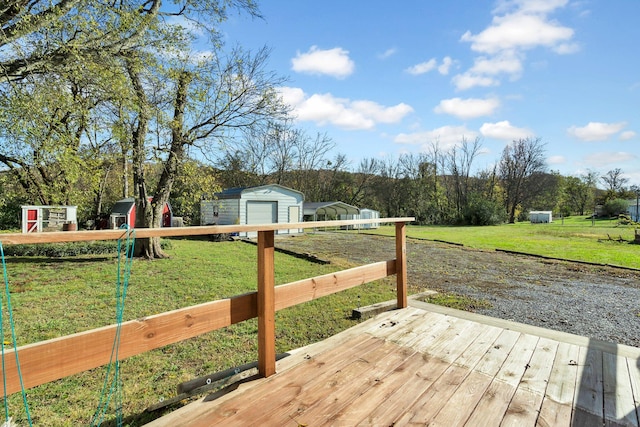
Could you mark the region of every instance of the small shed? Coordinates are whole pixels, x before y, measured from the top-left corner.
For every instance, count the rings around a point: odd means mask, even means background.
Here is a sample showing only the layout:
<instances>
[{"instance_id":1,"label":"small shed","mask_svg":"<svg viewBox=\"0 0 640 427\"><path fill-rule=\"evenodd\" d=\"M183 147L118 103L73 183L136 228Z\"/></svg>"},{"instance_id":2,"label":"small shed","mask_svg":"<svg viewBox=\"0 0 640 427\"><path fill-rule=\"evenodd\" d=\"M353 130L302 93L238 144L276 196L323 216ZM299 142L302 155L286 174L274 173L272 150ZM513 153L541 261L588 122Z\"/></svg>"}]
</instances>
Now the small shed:
<instances>
[{"instance_id":1,"label":"small shed","mask_svg":"<svg viewBox=\"0 0 640 427\"><path fill-rule=\"evenodd\" d=\"M533 223L551 223L552 221L552 211L530 211L529 215L530 217L530 222Z\"/></svg>"},{"instance_id":2,"label":"small shed","mask_svg":"<svg viewBox=\"0 0 640 427\"><path fill-rule=\"evenodd\" d=\"M340 201L333 201L331 202L304 202L304 214L305 220L311 221L340 219L343 216L353 218L354 215L360 215L360 209L356 207Z\"/></svg>"},{"instance_id":3,"label":"small shed","mask_svg":"<svg viewBox=\"0 0 640 427\"><path fill-rule=\"evenodd\" d=\"M71 231L77 229L77 206L35 205L30 205L26 206L21 206L22 210L22 233L27 233L47 231Z\"/></svg>"},{"instance_id":4,"label":"small shed","mask_svg":"<svg viewBox=\"0 0 640 427\"><path fill-rule=\"evenodd\" d=\"M628 214L630 215L631 220L635 221L636 222L640 222L640 198L636 198L636 199L629 200Z\"/></svg>"},{"instance_id":5,"label":"small shed","mask_svg":"<svg viewBox=\"0 0 640 427\"><path fill-rule=\"evenodd\" d=\"M125 224L129 225L131 227L135 227L136 219L136 206L134 198L125 198L116 202L112 208L109 220L109 224L112 229L116 229ZM173 213L169 201L163 206L161 226L164 227L172 227Z\"/></svg>"},{"instance_id":6,"label":"small shed","mask_svg":"<svg viewBox=\"0 0 640 427\"><path fill-rule=\"evenodd\" d=\"M364 208L360 210L360 214L341 214L338 218L346 220L359 219L375 219L380 218L380 211ZM371 223L367 224L363 224L344 226L341 228L346 229L373 229L379 227L379 223Z\"/></svg>"},{"instance_id":7,"label":"small shed","mask_svg":"<svg viewBox=\"0 0 640 427\"><path fill-rule=\"evenodd\" d=\"M293 223L302 221L302 212L304 197L302 192L277 184L269 184L260 186L231 188L215 194L214 200L201 200L201 225L265 224L276 223ZM277 230L277 234L297 234L303 232L299 229ZM257 232L239 233L243 237L257 237Z\"/></svg>"},{"instance_id":8,"label":"small shed","mask_svg":"<svg viewBox=\"0 0 640 427\"><path fill-rule=\"evenodd\" d=\"M360 210L360 219L380 219L380 212L376 210L364 208ZM379 228L380 224L378 223L372 223L368 224L364 224L360 225L360 229L375 229Z\"/></svg>"}]
</instances>

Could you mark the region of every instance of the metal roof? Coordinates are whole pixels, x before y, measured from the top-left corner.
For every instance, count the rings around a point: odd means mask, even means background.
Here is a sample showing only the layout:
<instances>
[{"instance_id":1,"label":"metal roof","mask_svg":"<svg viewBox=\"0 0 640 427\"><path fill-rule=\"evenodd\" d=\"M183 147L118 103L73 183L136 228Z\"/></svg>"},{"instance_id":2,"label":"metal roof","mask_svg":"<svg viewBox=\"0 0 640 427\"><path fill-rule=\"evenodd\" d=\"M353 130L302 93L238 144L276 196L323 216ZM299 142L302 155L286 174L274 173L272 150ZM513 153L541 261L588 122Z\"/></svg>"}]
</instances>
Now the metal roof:
<instances>
[{"instance_id":1,"label":"metal roof","mask_svg":"<svg viewBox=\"0 0 640 427\"><path fill-rule=\"evenodd\" d=\"M304 215L335 215L346 214L355 215L360 213L360 209L356 207L340 201L334 201L330 202L307 202L303 203L303 209Z\"/></svg>"},{"instance_id":2,"label":"metal roof","mask_svg":"<svg viewBox=\"0 0 640 427\"><path fill-rule=\"evenodd\" d=\"M111 210L111 214L118 214L127 215L135 204L135 198L126 198L120 200L116 202Z\"/></svg>"},{"instance_id":3,"label":"metal roof","mask_svg":"<svg viewBox=\"0 0 640 427\"><path fill-rule=\"evenodd\" d=\"M215 197L218 199L237 199L241 198L243 192L250 190L253 191L258 190L264 188L271 188L275 187L284 190L300 194L304 197L303 193L297 190L290 188L277 184L266 184L264 185L248 187L237 187L226 189L219 193L215 193Z\"/></svg>"}]
</instances>

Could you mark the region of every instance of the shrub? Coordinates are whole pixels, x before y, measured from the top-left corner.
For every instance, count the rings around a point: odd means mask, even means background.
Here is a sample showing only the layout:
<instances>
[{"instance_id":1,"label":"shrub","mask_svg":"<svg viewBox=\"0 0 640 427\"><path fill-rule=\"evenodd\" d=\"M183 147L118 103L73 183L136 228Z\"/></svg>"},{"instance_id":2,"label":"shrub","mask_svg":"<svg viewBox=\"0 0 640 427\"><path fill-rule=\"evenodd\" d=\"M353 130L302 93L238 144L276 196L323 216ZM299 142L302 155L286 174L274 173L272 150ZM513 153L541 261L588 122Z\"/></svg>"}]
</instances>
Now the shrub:
<instances>
[{"instance_id":1,"label":"shrub","mask_svg":"<svg viewBox=\"0 0 640 427\"><path fill-rule=\"evenodd\" d=\"M104 254L115 253L117 248L117 243L114 241L94 241L92 242L76 242L60 243L38 244L25 244L13 245L4 247L4 251L6 255L17 256L34 256L57 257L62 257L95 254Z\"/></svg>"},{"instance_id":2,"label":"shrub","mask_svg":"<svg viewBox=\"0 0 640 427\"><path fill-rule=\"evenodd\" d=\"M87 255L116 254L117 250L117 241L112 241L69 242L65 243L31 244L26 244L10 245L3 248L5 255L10 256L41 256L54 258ZM171 249L171 243L165 239L161 240L161 249Z\"/></svg>"},{"instance_id":3,"label":"shrub","mask_svg":"<svg viewBox=\"0 0 640 427\"><path fill-rule=\"evenodd\" d=\"M627 213L629 206L628 201L619 198L617 199L612 199L608 201L604 204L604 210L607 215L611 217Z\"/></svg>"},{"instance_id":4,"label":"shrub","mask_svg":"<svg viewBox=\"0 0 640 427\"><path fill-rule=\"evenodd\" d=\"M470 199L463 213L463 218L466 225L496 225L506 221L506 213L502 205L495 201L489 200L479 195L473 195Z\"/></svg>"}]
</instances>

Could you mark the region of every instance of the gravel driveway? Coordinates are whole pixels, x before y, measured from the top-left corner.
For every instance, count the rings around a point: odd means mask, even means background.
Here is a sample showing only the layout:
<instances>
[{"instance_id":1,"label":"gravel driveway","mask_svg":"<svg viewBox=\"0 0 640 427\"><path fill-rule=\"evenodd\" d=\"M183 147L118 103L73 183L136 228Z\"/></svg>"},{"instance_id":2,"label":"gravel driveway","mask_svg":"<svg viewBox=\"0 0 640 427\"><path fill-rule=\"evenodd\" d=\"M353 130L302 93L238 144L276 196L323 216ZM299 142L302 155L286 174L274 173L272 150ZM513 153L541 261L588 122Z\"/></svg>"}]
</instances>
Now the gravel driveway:
<instances>
[{"instance_id":1,"label":"gravel driveway","mask_svg":"<svg viewBox=\"0 0 640 427\"><path fill-rule=\"evenodd\" d=\"M557 261L492 251L477 250L430 241L408 239L407 240L408 278L411 294L427 289L467 296L488 302L490 308L477 308L475 312L486 315L617 343L640 347L640 272L612 267L602 267L562 261ZM360 264L395 258L394 238L359 234L333 233L328 232L299 237L278 238L275 246L303 253L309 253L325 259L334 260L342 259Z\"/></svg>"}]
</instances>

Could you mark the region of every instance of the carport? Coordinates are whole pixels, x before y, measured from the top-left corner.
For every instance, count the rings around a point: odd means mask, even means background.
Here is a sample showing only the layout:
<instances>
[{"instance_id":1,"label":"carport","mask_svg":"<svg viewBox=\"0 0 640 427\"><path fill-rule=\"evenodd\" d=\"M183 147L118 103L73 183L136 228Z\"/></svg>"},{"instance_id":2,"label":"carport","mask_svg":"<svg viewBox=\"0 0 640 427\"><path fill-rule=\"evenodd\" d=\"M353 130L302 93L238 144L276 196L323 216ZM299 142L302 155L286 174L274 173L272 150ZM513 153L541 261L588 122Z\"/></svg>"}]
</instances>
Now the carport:
<instances>
[{"instance_id":1,"label":"carport","mask_svg":"<svg viewBox=\"0 0 640 427\"><path fill-rule=\"evenodd\" d=\"M360 213L360 209L356 207L340 201L334 201L332 202L305 202L303 205L303 211L305 220L317 221L320 220L332 220L339 219L339 215L357 215Z\"/></svg>"}]
</instances>

